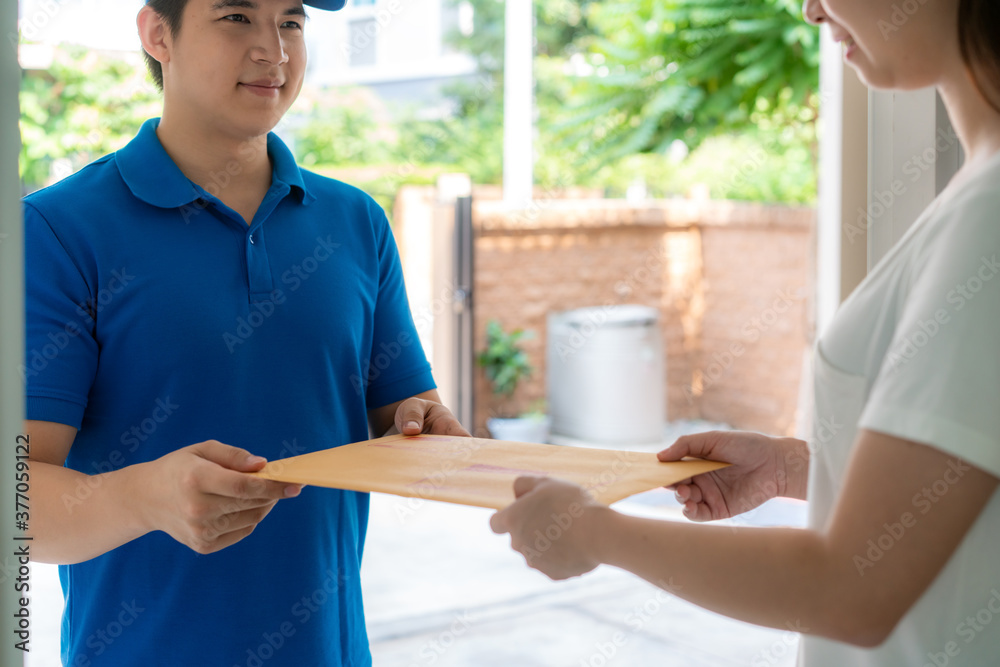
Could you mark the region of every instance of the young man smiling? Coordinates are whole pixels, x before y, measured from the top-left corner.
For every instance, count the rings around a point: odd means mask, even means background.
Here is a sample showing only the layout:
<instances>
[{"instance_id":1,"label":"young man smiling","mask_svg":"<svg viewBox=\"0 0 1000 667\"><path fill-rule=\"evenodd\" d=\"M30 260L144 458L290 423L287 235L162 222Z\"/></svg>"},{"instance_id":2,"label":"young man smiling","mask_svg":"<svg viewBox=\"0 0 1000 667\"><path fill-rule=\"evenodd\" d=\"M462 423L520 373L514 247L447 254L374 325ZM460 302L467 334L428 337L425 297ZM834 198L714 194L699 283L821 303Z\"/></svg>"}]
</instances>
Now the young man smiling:
<instances>
[{"instance_id":1,"label":"young man smiling","mask_svg":"<svg viewBox=\"0 0 1000 667\"><path fill-rule=\"evenodd\" d=\"M277 483L247 475L274 459L364 439L394 427L406 432L467 434L440 402L409 313L396 248L384 213L370 198L350 186L301 170L272 130L300 91L305 67L304 10L300 0L152 0L138 14L137 25L150 70L164 94L162 118L148 120L128 146L25 200L27 363L24 369L31 454L33 554L39 561L59 563L66 604L62 634L63 664L77 666L370 665L358 578L369 506L366 494ZM386 345L399 352L373 375L373 360ZM309 0L316 8L339 9L343 0Z\"/></svg>"}]
</instances>

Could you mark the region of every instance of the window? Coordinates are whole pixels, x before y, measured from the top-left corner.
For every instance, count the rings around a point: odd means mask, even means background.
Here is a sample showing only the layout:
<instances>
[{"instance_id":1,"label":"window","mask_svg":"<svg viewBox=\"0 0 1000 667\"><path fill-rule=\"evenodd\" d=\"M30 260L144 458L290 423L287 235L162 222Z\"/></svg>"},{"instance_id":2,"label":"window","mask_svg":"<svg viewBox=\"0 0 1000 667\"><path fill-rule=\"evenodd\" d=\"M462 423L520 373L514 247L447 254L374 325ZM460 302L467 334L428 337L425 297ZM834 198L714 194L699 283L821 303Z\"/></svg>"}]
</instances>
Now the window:
<instances>
[{"instance_id":1,"label":"window","mask_svg":"<svg viewBox=\"0 0 1000 667\"><path fill-rule=\"evenodd\" d=\"M376 64L376 40L378 32L378 26L375 17L349 21L349 65L352 67L367 66Z\"/></svg>"}]
</instances>

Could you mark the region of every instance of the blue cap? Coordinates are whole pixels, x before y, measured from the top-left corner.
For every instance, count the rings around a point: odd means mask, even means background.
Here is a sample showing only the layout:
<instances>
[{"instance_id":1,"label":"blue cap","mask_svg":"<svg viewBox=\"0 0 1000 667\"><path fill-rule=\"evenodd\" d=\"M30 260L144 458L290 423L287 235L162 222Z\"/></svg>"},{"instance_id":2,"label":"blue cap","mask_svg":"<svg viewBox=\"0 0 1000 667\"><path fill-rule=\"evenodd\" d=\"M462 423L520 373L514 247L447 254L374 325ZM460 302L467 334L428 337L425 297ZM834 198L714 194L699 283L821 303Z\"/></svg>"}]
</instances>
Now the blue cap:
<instances>
[{"instance_id":1,"label":"blue cap","mask_svg":"<svg viewBox=\"0 0 1000 667\"><path fill-rule=\"evenodd\" d=\"M346 4L347 0L303 0L304 4L323 10L336 11L342 9ZM144 0L147 4L149 0Z\"/></svg>"},{"instance_id":2,"label":"blue cap","mask_svg":"<svg viewBox=\"0 0 1000 667\"><path fill-rule=\"evenodd\" d=\"M342 9L346 5L346 0L303 0L304 4L320 9L334 11Z\"/></svg>"}]
</instances>

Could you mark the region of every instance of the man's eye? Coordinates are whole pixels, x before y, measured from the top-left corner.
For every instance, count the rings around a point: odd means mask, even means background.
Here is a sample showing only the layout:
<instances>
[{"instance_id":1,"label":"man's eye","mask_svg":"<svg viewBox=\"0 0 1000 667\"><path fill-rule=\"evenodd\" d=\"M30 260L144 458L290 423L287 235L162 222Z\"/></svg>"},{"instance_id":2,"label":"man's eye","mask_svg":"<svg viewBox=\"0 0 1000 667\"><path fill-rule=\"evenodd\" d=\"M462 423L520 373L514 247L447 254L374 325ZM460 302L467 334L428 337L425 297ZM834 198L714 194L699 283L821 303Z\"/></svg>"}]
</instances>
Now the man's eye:
<instances>
[{"instance_id":1,"label":"man's eye","mask_svg":"<svg viewBox=\"0 0 1000 667\"><path fill-rule=\"evenodd\" d=\"M234 14L223 17L223 20L229 20L233 22L249 22L245 15L239 14Z\"/></svg>"},{"instance_id":2,"label":"man's eye","mask_svg":"<svg viewBox=\"0 0 1000 667\"><path fill-rule=\"evenodd\" d=\"M283 25L283 27L289 27L293 29L302 30L302 25L295 21L286 21Z\"/></svg>"}]
</instances>

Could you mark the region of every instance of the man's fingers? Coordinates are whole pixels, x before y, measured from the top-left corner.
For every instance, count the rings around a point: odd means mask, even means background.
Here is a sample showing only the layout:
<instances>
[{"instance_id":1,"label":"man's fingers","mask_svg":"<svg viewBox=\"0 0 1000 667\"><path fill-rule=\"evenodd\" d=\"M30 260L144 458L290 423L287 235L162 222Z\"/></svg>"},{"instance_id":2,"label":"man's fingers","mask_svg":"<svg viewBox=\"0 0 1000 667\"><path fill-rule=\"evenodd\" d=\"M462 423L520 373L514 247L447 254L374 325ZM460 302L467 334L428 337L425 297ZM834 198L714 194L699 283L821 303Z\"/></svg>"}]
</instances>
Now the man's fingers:
<instances>
[{"instance_id":1,"label":"man's fingers","mask_svg":"<svg viewBox=\"0 0 1000 667\"><path fill-rule=\"evenodd\" d=\"M429 433L441 435L446 435L458 437L471 437L471 434L456 420L452 418L447 418L434 421Z\"/></svg>"},{"instance_id":2,"label":"man's fingers","mask_svg":"<svg viewBox=\"0 0 1000 667\"><path fill-rule=\"evenodd\" d=\"M446 433L448 435L463 437L471 437L471 434L456 420L452 419L446 421L447 426Z\"/></svg>"},{"instance_id":3,"label":"man's fingers","mask_svg":"<svg viewBox=\"0 0 1000 667\"><path fill-rule=\"evenodd\" d=\"M245 472L254 472L260 470L267 461L262 457L253 455L247 450L222 443L213 440L192 445L191 449L200 456L227 469Z\"/></svg>"},{"instance_id":4,"label":"man's fingers","mask_svg":"<svg viewBox=\"0 0 1000 667\"><path fill-rule=\"evenodd\" d=\"M421 399L408 399L401 404L397 410L394 420L397 429L404 435L416 435L422 432L423 428L425 408Z\"/></svg>"},{"instance_id":5,"label":"man's fingers","mask_svg":"<svg viewBox=\"0 0 1000 667\"><path fill-rule=\"evenodd\" d=\"M220 551L243 539L253 532L257 524L248 526L222 534L210 540L202 539L198 539L187 545L195 551L204 555Z\"/></svg>"},{"instance_id":6,"label":"man's fingers","mask_svg":"<svg viewBox=\"0 0 1000 667\"><path fill-rule=\"evenodd\" d=\"M270 501L257 506L239 510L224 514L208 522L203 537L205 541L212 542L233 531L241 531L246 528L255 526L268 514L275 505L275 501Z\"/></svg>"},{"instance_id":7,"label":"man's fingers","mask_svg":"<svg viewBox=\"0 0 1000 667\"><path fill-rule=\"evenodd\" d=\"M546 477L530 476L522 476L517 478L516 478L513 486L514 494L517 499L533 490L537 485L546 480Z\"/></svg>"},{"instance_id":8,"label":"man's fingers","mask_svg":"<svg viewBox=\"0 0 1000 667\"><path fill-rule=\"evenodd\" d=\"M297 496L301 485L269 480L218 467L202 471L200 489L204 493L244 500L267 500L272 501Z\"/></svg>"}]
</instances>

